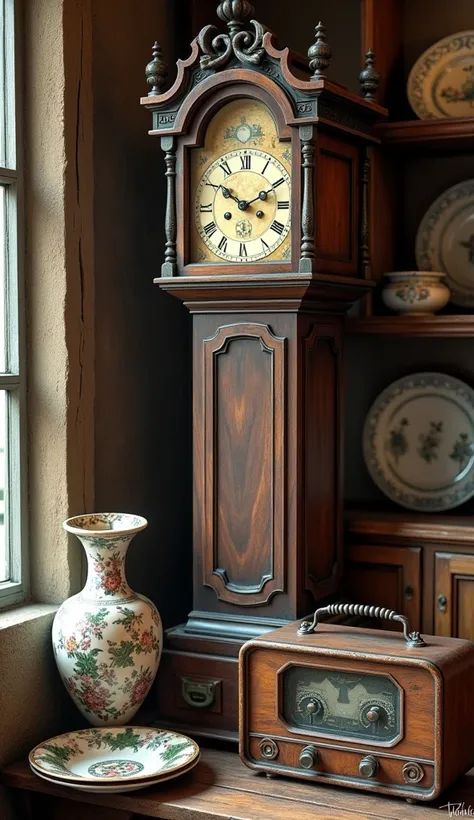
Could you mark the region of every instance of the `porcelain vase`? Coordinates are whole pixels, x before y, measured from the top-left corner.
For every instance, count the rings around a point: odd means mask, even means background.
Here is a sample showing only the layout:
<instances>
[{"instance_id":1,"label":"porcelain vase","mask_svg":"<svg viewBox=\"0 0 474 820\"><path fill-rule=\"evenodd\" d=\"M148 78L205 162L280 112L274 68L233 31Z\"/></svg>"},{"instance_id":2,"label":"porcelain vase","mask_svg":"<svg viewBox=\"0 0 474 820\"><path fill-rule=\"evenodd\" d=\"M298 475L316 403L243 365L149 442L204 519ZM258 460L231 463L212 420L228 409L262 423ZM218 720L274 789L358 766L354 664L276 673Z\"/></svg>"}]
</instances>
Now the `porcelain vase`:
<instances>
[{"instance_id":1,"label":"porcelain vase","mask_svg":"<svg viewBox=\"0 0 474 820\"><path fill-rule=\"evenodd\" d=\"M81 713L94 726L127 724L143 702L151 687L158 669L162 648L162 626L160 616L154 604L147 598L134 592L127 583L125 571L125 559L129 544L133 537L147 526L147 520L137 515L114 513L102 513L79 516L66 520L63 525L67 531L76 535L83 544L87 556L88 574L84 589L64 602L56 614L52 634L54 655L58 669L67 690Z\"/></svg>"}]
</instances>

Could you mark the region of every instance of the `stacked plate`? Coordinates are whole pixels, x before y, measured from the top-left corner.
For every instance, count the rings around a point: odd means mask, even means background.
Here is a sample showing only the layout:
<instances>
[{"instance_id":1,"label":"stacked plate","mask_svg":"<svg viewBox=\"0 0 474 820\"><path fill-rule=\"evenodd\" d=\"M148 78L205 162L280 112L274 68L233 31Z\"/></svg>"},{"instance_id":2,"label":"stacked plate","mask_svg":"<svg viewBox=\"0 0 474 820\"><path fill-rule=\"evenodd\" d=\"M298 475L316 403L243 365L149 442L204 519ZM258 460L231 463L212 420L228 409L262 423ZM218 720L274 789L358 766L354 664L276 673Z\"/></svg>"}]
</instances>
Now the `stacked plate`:
<instances>
[{"instance_id":1,"label":"stacked plate","mask_svg":"<svg viewBox=\"0 0 474 820\"><path fill-rule=\"evenodd\" d=\"M200 752L198 745L188 737L174 732L145 727L128 726L109 728L91 728L57 736L36 746L29 754L30 767L35 774L51 783L89 792L123 793L145 788L176 777L189 771L199 762Z\"/></svg>"}]
</instances>

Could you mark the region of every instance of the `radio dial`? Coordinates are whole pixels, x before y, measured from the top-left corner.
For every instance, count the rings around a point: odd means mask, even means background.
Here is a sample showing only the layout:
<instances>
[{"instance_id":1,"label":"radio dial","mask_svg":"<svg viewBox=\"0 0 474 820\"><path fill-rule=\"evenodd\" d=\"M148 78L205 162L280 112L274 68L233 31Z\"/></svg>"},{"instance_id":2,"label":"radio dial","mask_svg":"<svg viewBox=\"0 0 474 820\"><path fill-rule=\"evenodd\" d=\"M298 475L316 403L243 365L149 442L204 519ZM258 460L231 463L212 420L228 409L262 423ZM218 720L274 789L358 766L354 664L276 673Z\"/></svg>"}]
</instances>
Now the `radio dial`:
<instances>
[{"instance_id":1,"label":"radio dial","mask_svg":"<svg viewBox=\"0 0 474 820\"><path fill-rule=\"evenodd\" d=\"M301 766L306 769L310 769L314 767L318 761L320 756L318 749L311 746L309 746L304 748L301 752L299 757L299 761Z\"/></svg>"},{"instance_id":2,"label":"radio dial","mask_svg":"<svg viewBox=\"0 0 474 820\"><path fill-rule=\"evenodd\" d=\"M373 778L377 773L379 769L379 764L376 758L370 755L368 755L361 760L359 766L359 771L361 775L365 778Z\"/></svg>"}]
</instances>

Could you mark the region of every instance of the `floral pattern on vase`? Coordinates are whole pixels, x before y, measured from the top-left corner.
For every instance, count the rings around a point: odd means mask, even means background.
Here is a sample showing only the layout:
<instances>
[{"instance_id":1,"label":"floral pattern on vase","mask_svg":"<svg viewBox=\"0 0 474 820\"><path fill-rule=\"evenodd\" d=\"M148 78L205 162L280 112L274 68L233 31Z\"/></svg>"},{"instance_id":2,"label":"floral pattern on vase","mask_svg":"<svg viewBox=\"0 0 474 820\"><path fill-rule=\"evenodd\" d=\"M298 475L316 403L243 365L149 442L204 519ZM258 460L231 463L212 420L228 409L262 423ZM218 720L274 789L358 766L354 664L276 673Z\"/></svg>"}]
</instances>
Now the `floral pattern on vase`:
<instances>
[{"instance_id":1,"label":"floral pattern on vase","mask_svg":"<svg viewBox=\"0 0 474 820\"><path fill-rule=\"evenodd\" d=\"M138 516L124 514L106 513L68 519L64 524L65 529L77 535L86 550L88 565L88 577L83 591L63 603L55 618L53 626L53 646L56 663L66 688L78 708L90 723L96 726L109 725L122 725L129 722L143 702L153 683L159 664L162 647L162 628L160 616L154 604L146 597L133 592L128 584L125 573L125 558L129 543L135 534L147 526L146 520Z\"/></svg>"}]
</instances>

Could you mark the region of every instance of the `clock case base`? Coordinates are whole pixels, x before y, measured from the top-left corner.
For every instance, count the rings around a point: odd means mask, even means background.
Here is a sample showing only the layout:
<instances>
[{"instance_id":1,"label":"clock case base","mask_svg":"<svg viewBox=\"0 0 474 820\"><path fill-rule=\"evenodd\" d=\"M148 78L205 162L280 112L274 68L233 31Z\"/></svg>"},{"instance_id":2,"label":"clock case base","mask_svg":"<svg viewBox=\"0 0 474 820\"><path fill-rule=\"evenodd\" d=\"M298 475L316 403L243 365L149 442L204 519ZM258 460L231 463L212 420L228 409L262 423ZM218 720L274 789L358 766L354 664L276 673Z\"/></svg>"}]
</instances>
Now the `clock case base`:
<instances>
[{"instance_id":1,"label":"clock case base","mask_svg":"<svg viewBox=\"0 0 474 820\"><path fill-rule=\"evenodd\" d=\"M372 286L368 282L343 277L294 274L286 276L203 279L174 277L158 284L183 301L193 317L194 580L194 609L185 624L168 630L157 682L158 718L197 735L237 740L238 722L238 655L242 644L313 610L314 603L335 598L342 571L342 318L347 309ZM235 407L251 407L248 435L258 433L251 448L246 440L242 457L242 435L237 428ZM233 531L241 552L230 550L215 522L220 516ZM258 493L266 495L272 526L255 516ZM248 488L246 507L235 503L233 480ZM269 455L253 460L256 447L263 446ZM234 425L229 438L221 433ZM240 296L238 309L233 301L234 294ZM259 549L248 548L248 537ZM256 520L253 532L248 523ZM243 473L234 472L237 463Z\"/></svg>"},{"instance_id":2,"label":"clock case base","mask_svg":"<svg viewBox=\"0 0 474 820\"><path fill-rule=\"evenodd\" d=\"M228 618L217 618L210 613L194 611L189 614L188 622L167 630L157 683L158 725L164 728L173 728L186 734L238 743L238 659L241 648L247 641L255 639L288 623L280 619ZM359 626L367 623L366 619L356 616L332 615L327 622ZM198 701L192 702L193 691L198 695ZM205 698L208 693L210 702L206 703ZM338 603L345 603L339 598Z\"/></svg>"},{"instance_id":3,"label":"clock case base","mask_svg":"<svg viewBox=\"0 0 474 820\"><path fill-rule=\"evenodd\" d=\"M172 726L183 733L238 743L238 658L241 647L245 642L283 625L286 621L275 619L216 617L211 613L194 611L189 614L188 622L167 630L157 683L158 726Z\"/></svg>"}]
</instances>

